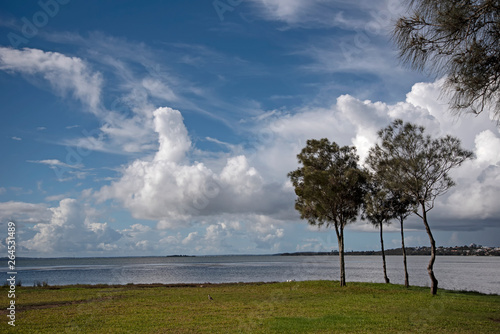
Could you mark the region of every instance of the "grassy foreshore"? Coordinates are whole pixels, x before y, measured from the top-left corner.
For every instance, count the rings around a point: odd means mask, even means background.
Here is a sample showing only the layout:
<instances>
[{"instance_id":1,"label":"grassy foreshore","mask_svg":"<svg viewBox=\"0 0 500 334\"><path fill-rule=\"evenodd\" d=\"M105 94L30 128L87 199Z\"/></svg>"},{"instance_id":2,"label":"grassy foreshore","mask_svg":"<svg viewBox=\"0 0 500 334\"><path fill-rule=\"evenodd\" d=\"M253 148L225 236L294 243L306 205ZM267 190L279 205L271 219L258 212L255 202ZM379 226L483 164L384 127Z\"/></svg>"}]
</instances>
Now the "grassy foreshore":
<instances>
[{"instance_id":1,"label":"grassy foreshore","mask_svg":"<svg viewBox=\"0 0 500 334\"><path fill-rule=\"evenodd\" d=\"M9 326L6 307L1 307L2 321L0 332L31 333L308 333L500 333L500 296L440 290L437 296L431 296L428 288L412 287L408 290L402 286L366 283L350 283L344 288L339 288L337 282L325 281L311 281L267 284L205 284L181 285L71 286L36 288L19 286L16 290L16 315L15 328ZM7 287L2 287L2 305L8 306ZM213 297L212 301L207 298L209 294Z\"/></svg>"}]
</instances>

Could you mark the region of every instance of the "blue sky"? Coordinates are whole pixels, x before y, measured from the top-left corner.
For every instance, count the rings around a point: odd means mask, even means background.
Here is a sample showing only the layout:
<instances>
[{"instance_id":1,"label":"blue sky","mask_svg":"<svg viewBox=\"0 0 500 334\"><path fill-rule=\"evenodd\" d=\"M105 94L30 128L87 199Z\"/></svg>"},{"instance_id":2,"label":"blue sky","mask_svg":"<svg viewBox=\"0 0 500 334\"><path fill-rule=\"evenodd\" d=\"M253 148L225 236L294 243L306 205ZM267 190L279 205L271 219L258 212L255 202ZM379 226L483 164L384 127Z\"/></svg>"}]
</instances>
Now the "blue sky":
<instances>
[{"instance_id":1,"label":"blue sky","mask_svg":"<svg viewBox=\"0 0 500 334\"><path fill-rule=\"evenodd\" d=\"M421 124L434 136L449 134L459 137L466 148L474 151L477 157L453 173L457 186L437 201L429 217L438 245L450 246L474 243L499 247L500 224L500 131L488 115L453 117L440 91L441 79L409 70L400 64L390 38L391 23L405 10L395 1L359 1L295 0L97 1L57 0L23 1L5 0L0 5L0 95L1 103L0 227L6 231L9 219L17 220L18 256L91 256L201 254L262 254L299 251L324 251L338 248L333 231L308 227L293 209L295 195L285 175L297 167L296 155L308 139L326 137L342 145L356 145L362 162L370 146L377 142L376 132L396 118ZM347 250L371 250L380 248L376 230L361 220L346 229ZM406 245L417 246L429 245L420 220L409 218ZM399 229L394 224L386 229L386 243L389 248L400 246Z\"/></svg>"}]
</instances>

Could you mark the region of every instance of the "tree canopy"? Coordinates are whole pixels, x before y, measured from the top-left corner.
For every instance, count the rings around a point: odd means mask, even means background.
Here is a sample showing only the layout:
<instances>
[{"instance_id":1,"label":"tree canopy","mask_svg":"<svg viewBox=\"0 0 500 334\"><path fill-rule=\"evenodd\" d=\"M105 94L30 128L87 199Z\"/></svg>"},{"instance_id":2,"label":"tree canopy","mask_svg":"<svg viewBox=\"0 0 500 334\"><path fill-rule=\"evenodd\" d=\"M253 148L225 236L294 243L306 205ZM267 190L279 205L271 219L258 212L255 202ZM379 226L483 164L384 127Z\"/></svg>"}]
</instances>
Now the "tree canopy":
<instances>
[{"instance_id":1,"label":"tree canopy","mask_svg":"<svg viewBox=\"0 0 500 334\"><path fill-rule=\"evenodd\" d=\"M431 259L429 263L428 270L432 282L431 293L436 294L438 282L433 273L433 266L435 258L435 242L427 218L427 213L433 208L436 197L445 193L455 184L449 174L452 169L459 166L468 159L472 157L473 153L462 148L459 139L448 135L437 139L433 139L424 133L424 127L415 125L411 123L405 123L401 120L396 120L389 126L379 131L381 143L372 148L366 161L369 167L376 172L383 181L385 186L411 201L417 203L421 211L414 211L422 219L431 243Z\"/></svg>"},{"instance_id":2,"label":"tree canopy","mask_svg":"<svg viewBox=\"0 0 500 334\"><path fill-rule=\"evenodd\" d=\"M377 171L384 179L387 187L418 203L425 206L427 212L433 208L436 197L445 193L455 184L449 174L452 169L459 166L466 160L473 156L472 152L462 149L460 139L448 135L438 139L433 139L428 135L424 135L425 128L411 123L405 123L401 120L397 120L377 133L382 141L381 145L376 145L370 151L367 161L370 167Z\"/></svg>"},{"instance_id":3,"label":"tree canopy","mask_svg":"<svg viewBox=\"0 0 500 334\"><path fill-rule=\"evenodd\" d=\"M464 112L470 112L478 114L484 111L493 113L495 121L500 124L500 41L500 1L496 0L407 0L409 15L401 18L397 21L394 31L394 38L399 50L401 59L412 67L418 70L428 69L438 75L446 75L445 89L451 96L451 107L459 113Z\"/></svg>"},{"instance_id":4,"label":"tree canopy","mask_svg":"<svg viewBox=\"0 0 500 334\"><path fill-rule=\"evenodd\" d=\"M365 195L364 199L363 212L364 210L363 217L365 218L374 225L378 226L379 224L387 223L394 218L396 218L394 205L395 199L391 197L390 193L387 189L383 189L380 185L372 181L368 191Z\"/></svg>"},{"instance_id":5,"label":"tree canopy","mask_svg":"<svg viewBox=\"0 0 500 334\"><path fill-rule=\"evenodd\" d=\"M365 191L364 186L366 182L366 173L357 167L359 158L356 154L356 148L347 146L341 147L335 143L330 143L328 139L324 138L320 140L308 140L307 144L297 156L299 162L302 166L288 174L293 184L297 196L295 204L296 210L300 212L302 219L307 219L310 225L334 227L337 235L339 250L341 272L340 282L341 286L345 286L344 247L344 228L347 224L355 221L357 217L362 204Z\"/></svg>"}]
</instances>

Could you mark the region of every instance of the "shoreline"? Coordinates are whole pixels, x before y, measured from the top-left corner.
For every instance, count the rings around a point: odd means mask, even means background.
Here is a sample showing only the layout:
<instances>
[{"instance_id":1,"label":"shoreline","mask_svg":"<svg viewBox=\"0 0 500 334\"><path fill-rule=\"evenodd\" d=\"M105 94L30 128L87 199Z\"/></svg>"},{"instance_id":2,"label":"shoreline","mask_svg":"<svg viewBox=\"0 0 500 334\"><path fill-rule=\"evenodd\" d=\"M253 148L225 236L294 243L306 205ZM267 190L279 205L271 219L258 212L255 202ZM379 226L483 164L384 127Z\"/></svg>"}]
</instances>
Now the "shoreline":
<instances>
[{"instance_id":1,"label":"shoreline","mask_svg":"<svg viewBox=\"0 0 500 334\"><path fill-rule=\"evenodd\" d=\"M236 282L229 282L213 283L209 282L201 283L139 283L109 284L102 283L94 284L80 284L56 285L34 286L20 286L24 289L57 290L72 288L91 289L96 289L109 288L113 289L124 288L199 288L220 287L243 286L255 286L279 284L294 284L317 282L328 282L335 286L339 285L339 281L325 280L294 280L285 282L279 281ZM471 290L454 290L442 288L438 288L438 291L450 293L458 293L488 296L500 296L500 294L492 293L487 293ZM364 284L404 288L404 284L371 282L347 281L346 285L355 285ZM409 289L428 289L428 286L410 285ZM5 286L1 286L0 289L7 287Z\"/></svg>"}]
</instances>

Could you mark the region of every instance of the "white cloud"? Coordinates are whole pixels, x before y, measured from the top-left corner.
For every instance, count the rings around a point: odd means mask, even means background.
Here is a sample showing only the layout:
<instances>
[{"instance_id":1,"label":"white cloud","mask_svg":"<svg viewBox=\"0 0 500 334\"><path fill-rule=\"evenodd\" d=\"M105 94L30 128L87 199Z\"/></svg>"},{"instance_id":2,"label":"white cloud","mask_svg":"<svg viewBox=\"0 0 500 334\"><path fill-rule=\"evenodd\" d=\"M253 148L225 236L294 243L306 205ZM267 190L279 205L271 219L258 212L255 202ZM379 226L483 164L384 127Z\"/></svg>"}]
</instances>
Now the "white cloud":
<instances>
[{"instance_id":1,"label":"white cloud","mask_svg":"<svg viewBox=\"0 0 500 334\"><path fill-rule=\"evenodd\" d=\"M84 170L84 167L82 163L69 164L62 162L56 159L48 159L44 160L27 160L27 162L40 164L47 165L52 169L53 169L58 180L60 182L70 181L75 179L85 179L89 174L89 172ZM81 158L75 151L75 155L71 157L76 158L81 160ZM67 161L71 161L69 160L70 155L68 153Z\"/></svg>"},{"instance_id":2,"label":"white cloud","mask_svg":"<svg viewBox=\"0 0 500 334\"><path fill-rule=\"evenodd\" d=\"M53 167L61 167L74 169L78 169L83 167L83 165L79 164L72 164L72 165L64 163L56 159L48 159L44 160L28 160L28 162L33 163L44 164Z\"/></svg>"},{"instance_id":3,"label":"white cloud","mask_svg":"<svg viewBox=\"0 0 500 334\"><path fill-rule=\"evenodd\" d=\"M82 138L78 144L85 145L90 149L122 153L132 153L143 152L154 149L156 147L151 143L156 139L153 135L152 111L148 111L143 114L137 114L128 118L113 112L109 112L104 119L104 123L100 128L101 133L98 139L94 138L90 141L85 142L86 138Z\"/></svg>"},{"instance_id":4,"label":"white cloud","mask_svg":"<svg viewBox=\"0 0 500 334\"><path fill-rule=\"evenodd\" d=\"M285 240L285 226L283 222L259 215L224 214L216 217L207 217L199 220L199 224L184 228L178 229L174 232L170 230L160 231L154 228L150 228L141 224L136 224L120 231L123 236L118 243L121 250L133 254L170 254L228 254L269 252L272 248L277 250L279 242Z\"/></svg>"},{"instance_id":5,"label":"white cloud","mask_svg":"<svg viewBox=\"0 0 500 334\"><path fill-rule=\"evenodd\" d=\"M0 221L4 222L5 221L12 219L23 222L36 222L48 220L50 217L50 211L45 204L37 204L21 202L10 201L0 203Z\"/></svg>"},{"instance_id":6,"label":"white cloud","mask_svg":"<svg viewBox=\"0 0 500 334\"><path fill-rule=\"evenodd\" d=\"M162 99L163 100L172 102L178 100L178 99L174 92L164 83L158 79L153 78L150 77L143 79L142 84L144 88L148 91L151 96Z\"/></svg>"},{"instance_id":7,"label":"white cloud","mask_svg":"<svg viewBox=\"0 0 500 334\"><path fill-rule=\"evenodd\" d=\"M305 109L294 114L270 113L268 117L255 120L258 141L252 151L243 151L238 155L227 157L225 163L213 164L221 166L219 170L210 168L202 162L189 163L188 157L193 148L179 111L168 108L160 108L155 111L153 123L158 136L159 148L153 158L136 160L124 168L122 177L96 193L97 198L102 201L110 199L118 200L135 218L156 220L158 229L168 229L195 225L196 217L204 217L229 214L244 219L250 214L281 220L297 220L297 215L293 208L294 195L286 176L288 172L297 167L296 156L305 145L307 139L325 137L342 145L356 145L361 164L367 155L368 150L377 140L377 131L397 118L423 125L434 136L452 134L462 139L465 147L474 150L479 159L465 165L454 173L457 184L445 197L439 199L431 215L439 219L434 226L445 229L454 224L453 219L498 219L500 215L496 203L500 202L500 190L496 185L500 176L498 143L500 137L493 123L485 118L474 118L474 124L454 118L439 98L440 81L433 83L415 85L405 101L394 104L358 100L348 95L339 96L336 104L328 108ZM261 235L260 241L269 240L277 236L276 232Z\"/></svg>"},{"instance_id":8,"label":"white cloud","mask_svg":"<svg viewBox=\"0 0 500 334\"><path fill-rule=\"evenodd\" d=\"M325 137L342 145L356 145L362 163L366 157L369 149L377 140L377 131L386 126L394 119L399 118L424 126L427 132L435 137L451 134L461 139L463 146L476 154L477 160L470 161L452 172L457 185L445 196L437 199L436 206L430 213L430 219L434 218L433 226L439 229L447 229L457 226L461 228L480 229L486 225L478 224L471 224L471 219L489 219L485 224L500 220L500 181L500 134L494 123L485 116L475 117L465 116L459 119L452 115L440 92L442 80L431 83L416 83L408 94L406 101L390 104L380 102L362 101L346 94L339 97L336 104L328 108L305 109L294 114L286 114L274 115L259 131L269 139L257 146L255 155L249 160L265 180L272 178L283 181L287 173L297 167L295 157L305 145L307 139ZM421 228L421 224L412 224L411 228Z\"/></svg>"},{"instance_id":9,"label":"white cloud","mask_svg":"<svg viewBox=\"0 0 500 334\"><path fill-rule=\"evenodd\" d=\"M275 245L284 237L285 233L282 223L278 221L276 226L274 223L264 227L263 222L265 221L269 222L269 219L258 215L224 215L224 217L204 221L204 228L190 233L179 242L180 237L168 237L176 245L185 247L196 247L196 251L208 254L232 254L244 252L251 253L260 250L269 250L275 248ZM261 227L255 228L256 224Z\"/></svg>"},{"instance_id":10,"label":"white cloud","mask_svg":"<svg viewBox=\"0 0 500 334\"><path fill-rule=\"evenodd\" d=\"M132 224L129 229L126 229L121 232L128 233L143 233L151 231L151 227L140 224Z\"/></svg>"},{"instance_id":11,"label":"white cloud","mask_svg":"<svg viewBox=\"0 0 500 334\"><path fill-rule=\"evenodd\" d=\"M387 27L390 23L390 18L401 11L401 4L394 0L374 1L365 0L354 2L346 0L338 0L334 1L326 0L311 0L307 1L295 0L252 0L259 12L258 15L268 20L283 22L292 27L339 27L343 29L359 30L363 29L380 30Z\"/></svg>"},{"instance_id":12,"label":"white cloud","mask_svg":"<svg viewBox=\"0 0 500 334\"><path fill-rule=\"evenodd\" d=\"M310 1L306 2L298 0L260 0L255 2L260 2L273 18L286 21L294 21L298 19L297 16L305 9L318 2L319 1Z\"/></svg>"},{"instance_id":13,"label":"white cloud","mask_svg":"<svg viewBox=\"0 0 500 334\"><path fill-rule=\"evenodd\" d=\"M102 82L102 78L100 72L93 72L89 67L82 59L75 57L69 57L57 52L45 52L41 50L25 48L20 50L10 48L0 47L0 70L11 72L16 72L28 75L42 75L44 79L48 81L52 87L58 94L65 95L70 92L76 98L89 107L92 112L97 113L100 106L100 98Z\"/></svg>"},{"instance_id":14,"label":"white cloud","mask_svg":"<svg viewBox=\"0 0 500 334\"><path fill-rule=\"evenodd\" d=\"M191 143L180 112L169 108L159 108L154 113L155 130L158 134L159 149L151 160L136 160L126 167L120 180L102 188L96 195L99 200L117 199L129 210L135 218L159 220L158 228L170 228L184 224L192 217L229 213L264 212L271 214L278 212L288 206L286 200L291 200L290 192L286 193L279 185L269 183L265 185L256 169L250 166L245 156L230 157L220 174L208 168L205 164L198 162L190 164L185 157L191 148Z\"/></svg>"},{"instance_id":15,"label":"white cloud","mask_svg":"<svg viewBox=\"0 0 500 334\"><path fill-rule=\"evenodd\" d=\"M500 208L498 204L500 201L500 136L496 136L489 130L479 133L476 137L476 143L475 152L478 159L465 163L463 168L455 173L455 179L459 180L458 186L454 188L444 203L439 203L439 208L446 212L442 215L470 220L479 219L493 219L498 225L498 220L500 216ZM478 228L478 226L470 226L469 229L473 229Z\"/></svg>"},{"instance_id":16,"label":"white cloud","mask_svg":"<svg viewBox=\"0 0 500 334\"><path fill-rule=\"evenodd\" d=\"M236 194L243 195L249 195L261 189L263 181L255 168L249 166L248 162L245 156L242 155L228 159L227 164L221 172L220 177L221 182L226 185L233 185L232 189Z\"/></svg>"},{"instance_id":17,"label":"white cloud","mask_svg":"<svg viewBox=\"0 0 500 334\"><path fill-rule=\"evenodd\" d=\"M490 130L486 130L476 135L475 139L476 151L477 162L486 164L491 165L495 165L500 166L500 138L491 131Z\"/></svg>"},{"instance_id":18,"label":"white cloud","mask_svg":"<svg viewBox=\"0 0 500 334\"><path fill-rule=\"evenodd\" d=\"M153 112L152 124L158 137L157 151L154 156L135 160L124 168L119 179L94 194L99 201L117 200L136 218L157 221L157 229L169 229L210 224L204 236L198 230L195 234L168 239L169 243L179 244L209 239L235 232L214 221L213 217L227 216L236 221L246 221L245 226L255 230L256 236L252 239L255 244L267 244L281 238L285 231L278 222L299 220L293 208L294 195L286 174L297 167L296 156L305 145L307 139L325 137L342 145L355 145L363 163L369 149L377 140L377 131L397 118L423 125L434 136L449 134L460 137L465 147L474 151L479 159L467 163L453 174L457 184L445 197L439 198L431 215L435 229L448 229L453 226L470 226L468 222L456 220L485 219L499 219L500 215L496 203L500 202L500 189L495 185L499 184L500 170L498 164L500 136L494 124L485 117L459 120L451 116L446 105L439 98L441 80L434 83L420 83L415 85L405 101L392 104L360 100L348 95L340 96L331 108L305 108L295 113L269 112L265 118L254 118L256 144L250 151L238 147L239 153L222 155L210 168L203 162L190 160L193 147L180 112L169 108L159 108ZM408 228L421 229L421 224L411 222ZM263 226L272 227L268 232ZM479 225L470 228L481 229ZM262 219L268 223L258 223Z\"/></svg>"},{"instance_id":19,"label":"white cloud","mask_svg":"<svg viewBox=\"0 0 500 334\"><path fill-rule=\"evenodd\" d=\"M175 102L177 106L201 113L229 125L229 122L220 114L225 113L236 119L235 110L250 109L250 107L241 107L241 103L233 104L214 96L210 89L186 81L185 76L177 78L173 71L158 64L165 58L156 50L151 50L142 43L131 43L125 40L105 36L99 33L91 33L88 38L72 34L60 34L54 33L44 36L56 42L75 44L82 49L89 50L85 59L64 55L60 53L27 48L20 50L8 48L0 48L0 70L23 75L31 82L40 85L40 79L45 79L56 94L64 96L72 94L74 98L81 101L88 109L94 113L101 125L93 129L84 128L78 137L64 138L53 143L77 148L86 152L95 151L118 154L133 155L153 152L157 147L157 138L154 131L153 116L156 103ZM92 63L97 63L106 73L106 83L100 73L92 69ZM217 115L209 111L206 103L220 111ZM184 52L175 53L170 56L178 58ZM227 58L217 60L226 65ZM237 66L241 68L241 62L237 62ZM68 130L76 126L67 126ZM22 140L18 136L13 140ZM101 99L105 95L109 98Z\"/></svg>"},{"instance_id":20,"label":"white cloud","mask_svg":"<svg viewBox=\"0 0 500 334\"><path fill-rule=\"evenodd\" d=\"M133 77L129 78L125 76L122 84L118 85L122 96L113 102L109 111L102 103L101 96L103 89L103 79L101 73L93 70L87 61L77 57L70 57L57 52L47 52L40 50L27 48L20 50L0 47L0 69L8 72L19 73L31 78L41 77L48 81L55 93L62 96L70 94L85 105L88 111L93 112L101 123L100 129L82 129L80 138L63 139L56 143L68 146L75 146L85 151L96 151L129 154L155 149L155 145L151 145L157 139L152 135L153 122L153 109L148 99L152 97L170 101L176 100L176 96L168 86L160 79L148 76L141 81ZM128 72L128 67L124 65L118 73ZM65 127L69 129L79 127L79 124ZM18 137L13 137L14 140L22 140Z\"/></svg>"},{"instance_id":21,"label":"white cloud","mask_svg":"<svg viewBox=\"0 0 500 334\"><path fill-rule=\"evenodd\" d=\"M135 249L141 251L150 251L152 248L151 242L148 240L141 240L135 244Z\"/></svg>"},{"instance_id":22,"label":"white cloud","mask_svg":"<svg viewBox=\"0 0 500 334\"><path fill-rule=\"evenodd\" d=\"M101 224L92 221L91 216L86 208L76 200L68 198L61 200L58 207L50 208L51 216L48 222L41 222L35 225L33 229L37 232L32 239L21 242L21 246L27 249L31 252L37 252L55 255L79 254L83 252L91 253L97 250L110 250L116 247L112 244L121 238L121 234L109 227L107 223Z\"/></svg>"},{"instance_id":23,"label":"white cloud","mask_svg":"<svg viewBox=\"0 0 500 334\"><path fill-rule=\"evenodd\" d=\"M306 144L308 139L328 138L340 145L356 145L362 162L369 148L375 141L377 137L376 132L382 127L388 124L391 118L388 114L393 107L380 102L374 103L367 101L360 101L348 95L338 97L336 104L328 108L305 109L295 114L281 115L275 117L259 128L258 133L266 140L257 147L257 151L253 159L258 171L262 171L267 177L284 182L287 174L298 166L296 156ZM406 109L415 108L407 105Z\"/></svg>"},{"instance_id":24,"label":"white cloud","mask_svg":"<svg viewBox=\"0 0 500 334\"><path fill-rule=\"evenodd\" d=\"M22 141L22 138L14 136L10 138L13 140L18 141Z\"/></svg>"},{"instance_id":25,"label":"white cloud","mask_svg":"<svg viewBox=\"0 0 500 334\"><path fill-rule=\"evenodd\" d=\"M168 161L176 163L182 161L191 146L191 142L188 136L187 130L183 123L182 115L177 111L170 108L159 108L154 113L154 118L155 130L159 135L159 150L155 157L155 161Z\"/></svg>"},{"instance_id":26,"label":"white cloud","mask_svg":"<svg viewBox=\"0 0 500 334\"><path fill-rule=\"evenodd\" d=\"M183 245L192 244L198 239L198 232L191 232L187 237L182 240L182 243Z\"/></svg>"}]
</instances>

